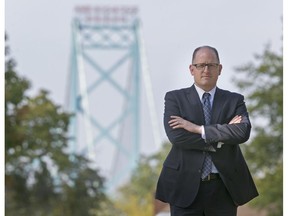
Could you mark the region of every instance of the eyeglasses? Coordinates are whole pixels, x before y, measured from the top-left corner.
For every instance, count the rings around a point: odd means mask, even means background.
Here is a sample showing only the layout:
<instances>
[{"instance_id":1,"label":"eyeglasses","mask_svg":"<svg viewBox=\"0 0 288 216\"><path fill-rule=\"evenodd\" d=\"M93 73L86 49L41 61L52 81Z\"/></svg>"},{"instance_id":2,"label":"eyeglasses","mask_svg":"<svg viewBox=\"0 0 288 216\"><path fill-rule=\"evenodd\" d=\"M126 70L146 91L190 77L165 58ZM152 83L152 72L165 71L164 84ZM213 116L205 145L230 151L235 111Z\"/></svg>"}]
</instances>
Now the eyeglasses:
<instances>
[{"instance_id":1,"label":"eyeglasses","mask_svg":"<svg viewBox=\"0 0 288 216\"><path fill-rule=\"evenodd\" d=\"M218 68L219 64L217 63L201 63L197 64L191 64L196 67L197 70L204 70L206 66L207 66L209 70L216 70Z\"/></svg>"}]
</instances>

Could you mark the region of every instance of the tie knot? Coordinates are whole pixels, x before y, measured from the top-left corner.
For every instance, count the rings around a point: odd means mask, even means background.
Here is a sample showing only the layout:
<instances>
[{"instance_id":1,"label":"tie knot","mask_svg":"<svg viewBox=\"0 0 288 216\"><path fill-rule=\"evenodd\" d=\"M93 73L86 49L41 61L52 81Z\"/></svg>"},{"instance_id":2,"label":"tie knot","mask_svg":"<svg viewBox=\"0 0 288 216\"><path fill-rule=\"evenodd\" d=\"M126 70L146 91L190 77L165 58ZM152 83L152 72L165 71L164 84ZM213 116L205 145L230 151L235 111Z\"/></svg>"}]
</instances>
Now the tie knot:
<instances>
[{"instance_id":1,"label":"tie knot","mask_svg":"<svg viewBox=\"0 0 288 216\"><path fill-rule=\"evenodd\" d=\"M210 95L210 93L205 92L203 95L203 99L209 99Z\"/></svg>"}]
</instances>

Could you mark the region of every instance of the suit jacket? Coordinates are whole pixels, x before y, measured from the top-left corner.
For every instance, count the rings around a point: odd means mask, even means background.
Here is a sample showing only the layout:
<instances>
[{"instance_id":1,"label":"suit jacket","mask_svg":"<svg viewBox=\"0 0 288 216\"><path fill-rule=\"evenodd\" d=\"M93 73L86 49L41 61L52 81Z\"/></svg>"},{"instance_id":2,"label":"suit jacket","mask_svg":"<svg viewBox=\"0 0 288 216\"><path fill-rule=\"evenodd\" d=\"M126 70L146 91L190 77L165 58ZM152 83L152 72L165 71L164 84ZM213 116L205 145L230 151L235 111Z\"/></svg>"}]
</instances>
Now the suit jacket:
<instances>
[{"instance_id":1,"label":"suit jacket","mask_svg":"<svg viewBox=\"0 0 288 216\"><path fill-rule=\"evenodd\" d=\"M219 172L220 176L236 205L241 205L258 196L258 193L244 158L240 149L239 144L246 142L250 135L251 125L245 103L242 95L217 88L215 94L212 107L211 125L204 126L206 141L198 134L192 133L182 129L172 129L168 123L171 115L181 116L183 118L198 125L205 125L204 116L201 102L194 85L192 87L173 91L167 92L165 96L164 123L165 130L169 140L173 145L164 163L157 185L156 194L156 199L181 207L186 207L190 205L196 197L200 183L202 166L204 159L204 152L209 151L212 157L212 160ZM242 115L241 123L235 124L228 124L232 118L237 115ZM218 142L225 143L219 148Z\"/></svg>"}]
</instances>

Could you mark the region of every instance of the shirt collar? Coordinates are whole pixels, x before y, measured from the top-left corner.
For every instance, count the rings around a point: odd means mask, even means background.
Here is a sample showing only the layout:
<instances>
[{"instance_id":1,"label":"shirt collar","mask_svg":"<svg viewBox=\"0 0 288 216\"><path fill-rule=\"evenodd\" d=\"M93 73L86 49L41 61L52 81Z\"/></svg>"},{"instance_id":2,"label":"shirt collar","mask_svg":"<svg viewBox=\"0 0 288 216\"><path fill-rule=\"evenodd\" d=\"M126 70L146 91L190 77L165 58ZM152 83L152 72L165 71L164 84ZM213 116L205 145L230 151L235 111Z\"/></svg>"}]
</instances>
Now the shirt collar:
<instances>
[{"instance_id":1,"label":"shirt collar","mask_svg":"<svg viewBox=\"0 0 288 216\"><path fill-rule=\"evenodd\" d=\"M199 96L200 100L202 100L202 97L205 92L204 90L200 88L196 85L194 84L196 90ZM210 96L211 101L213 101L216 90L216 86L208 92L206 93L210 93L211 97Z\"/></svg>"}]
</instances>

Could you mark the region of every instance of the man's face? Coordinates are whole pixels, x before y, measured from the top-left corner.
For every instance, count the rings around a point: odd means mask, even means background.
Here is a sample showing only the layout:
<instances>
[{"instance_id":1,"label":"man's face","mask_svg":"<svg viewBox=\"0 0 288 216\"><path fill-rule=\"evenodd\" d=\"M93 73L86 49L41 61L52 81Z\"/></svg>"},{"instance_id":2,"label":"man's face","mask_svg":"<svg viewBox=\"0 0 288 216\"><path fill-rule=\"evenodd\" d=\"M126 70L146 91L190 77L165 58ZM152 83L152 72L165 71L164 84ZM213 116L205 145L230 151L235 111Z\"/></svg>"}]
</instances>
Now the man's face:
<instances>
[{"instance_id":1,"label":"man's face","mask_svg":"<svg viewBox=\"0 0 288 216\"><path fill-rule=\"evenodd\" d=\"M194 81L197 86L206 91L210 91L214 86L215 88L218 78L218 76L221 74L222 66L223 65L219 64L218 60L214 51L208 48L203 48L197 51L195 58L193 62L189 67L192 76L194 76Z\"/></svg>"}]
</instances>

